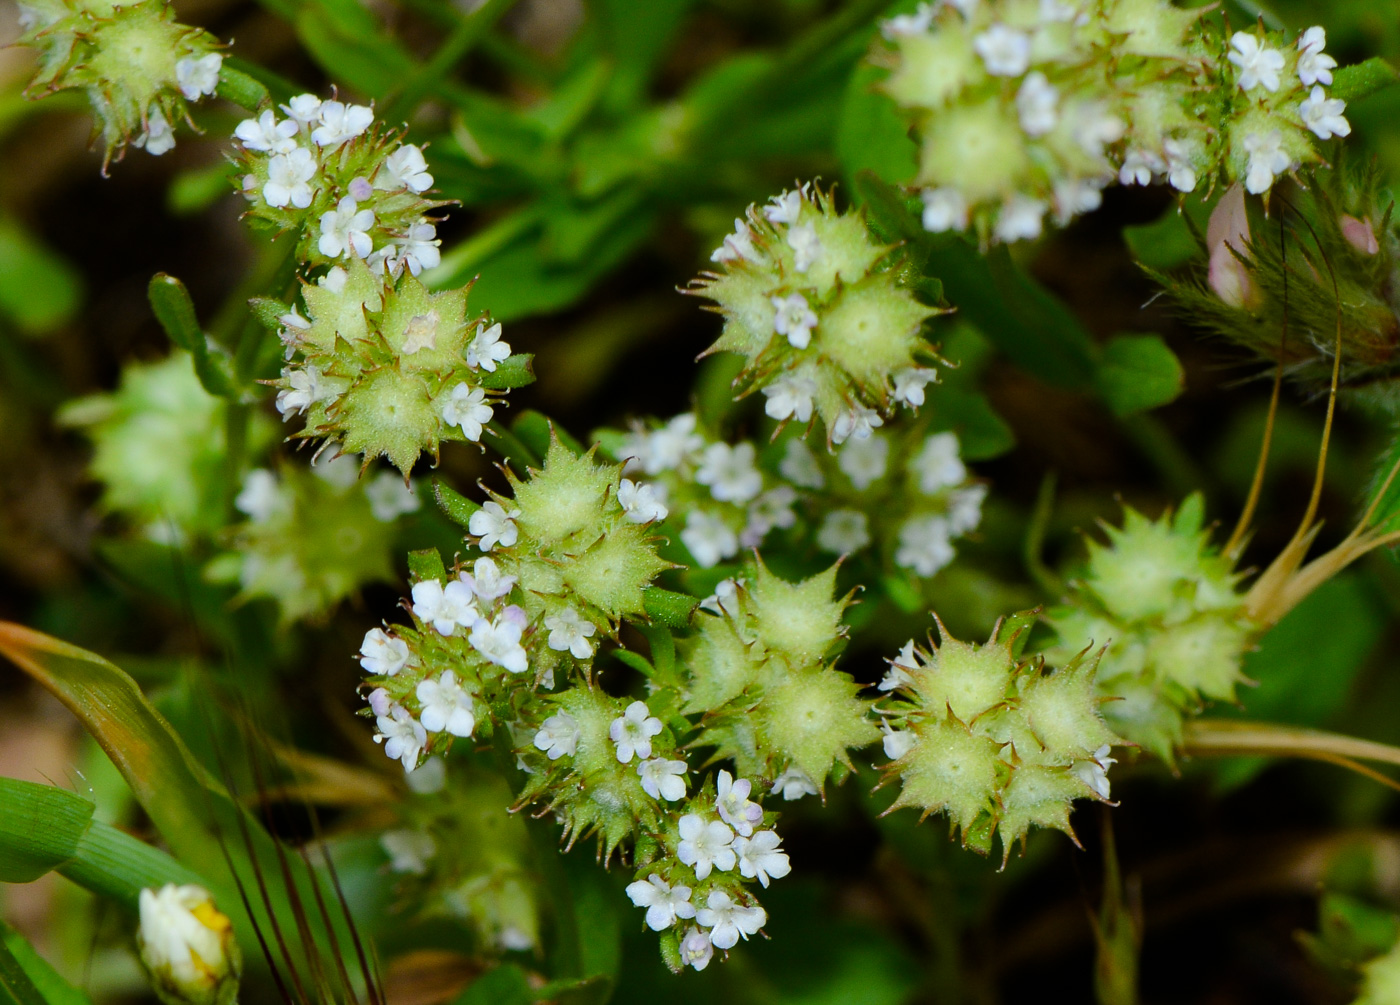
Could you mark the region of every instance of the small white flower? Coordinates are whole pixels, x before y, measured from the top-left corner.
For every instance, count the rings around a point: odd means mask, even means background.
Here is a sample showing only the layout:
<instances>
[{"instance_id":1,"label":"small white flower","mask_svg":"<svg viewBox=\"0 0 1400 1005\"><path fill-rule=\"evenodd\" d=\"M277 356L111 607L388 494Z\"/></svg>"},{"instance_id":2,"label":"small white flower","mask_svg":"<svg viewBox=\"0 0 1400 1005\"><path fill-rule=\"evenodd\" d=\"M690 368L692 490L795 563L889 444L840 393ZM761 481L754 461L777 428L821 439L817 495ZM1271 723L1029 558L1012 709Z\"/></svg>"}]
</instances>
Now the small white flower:
<instances>
[{"instance_id":1,"label":"small white flower","mask_svg":"<svg viewBox=\"0 0 1400 1005\"><path fill-rule=\"evenodd\" d=\"M1054 189L1055 220L1062 226L1082 213L1091 212L1102 204L1102 183L1093 179L1075 179L1067 178L1056 181Z\"/></svg>"},{"instance_id":2,"label":"small white flower","mask_svg":"<svg viewBox=\"0 0 1400 1005\"><path fill-rule=\"evenodd\" d=\"M988 73L994 76L1020 76L1030 67L1031 41L1029 35L1000 24L995 24L990 28L974 37L973 48L982 59Z\"/></svg>"},{"instance_id":3,"label":"small white flower","mask_svg":"<svg viewBox=\"0 0 1400 1005\"><path fill-rule=\"evenodd\" d=\"M918 486L923 493L933 495L946 488L960 484L966 479L967 473L959 454L959 443L955 433L943 432L928 436L919 452L909 463L909 469L918 477Z\"/></svg>"},{"instance_id":4,"label":"small white flower","mask_svg":"<svg viewBox=\"0 0 1400 1005\"><path fill-rule=\"evenodd\" d=\"M322 381L319 369L313 364L308 364L302 369L287 369L283 371L291 386L278 392L275 403L279 412L286 418L299 414L311 406L333 395L333 387Z\"/></svg>"},{"instance_id":5,"label":"small white flower","mask_svg":"<svg viewBox=\"0 0 1400 1005\"><path fill-rule=\"evenodd\" d=\"M881 726L883 735L882 744L886 756L892 761L900 759L912 749L917 738L911 730L893 730L888 723L882 721Z\"/></svg>"},{"instance_id":6,"label":"small white flower","mask_svg":"<svg viewBox=\"0 0 1400 1005\"><path fill-rule=\"evenodd\" d=\"M387 156L374 177L374 188L389 191L405 188L415 193L422 193L432 186L434 178L427 170L426 161L420 148L412 144L406 144L399 147Z\"/></svg>"},{"instance_id":7,"label":"small white flower","mask_svg":"<svg viewBox=\"0 0 1400 1005\"><path fill-rule=\"evenodd\" d=\"M475 723L472 696L457 682L455 672L446 669L436 681L431 676L418 683L415 694L421 704L420 719L424 728L430 732L445 732L458 737L471 737Z\"/></svg>"},{"instance_id":8,"label":"small white flower","mask_svg":"<svg viewBox=\"0 0 1400 1005\"><path fill-rule=\"evenodd\" d=\"M360 655L359 662L367 673L380 676L395 676L408 664L410 653L407 643L403 639L390 635L381 629L375 628L366 633L359 651Z\"/></svg>"},{"instance_id":9,"label":"small white flower","mask_svg":"<svg viewBox=\"0 0 1400 1005\"><path fill-rule=\"evenodd\" d=\"M1320 139L1326 140L1336 136L1344 137L1350 134L1351 130L1350 124L1342 114L1347 106L1343 99L1328 99L1322 86L1313 86L1310 95L1299 105L1299 112L1304 124L1308 128Z\"/></svg>"},{"instance_id":10,"label":"small white flower","mask_svg":"<svg viewBox=\"0 0 1400 1005\"><path fill-rule=\"evenodd\" d=\"M770 204L764 207L763 213L767 220L775 225L786 224L790 226L797 224L800 215L803 202L803 193L800 189L786 191L770 198Z\"/></svg>"},{"instance_id":11,"label":"small white flower","mask_svg":"<svg viewBox=\"0 0 1400 1005\"><path fill-rule=\"evenodd\" d=\"M442 791L446 783L446 764L440 756L428 756L417 769L407 775L405 782L410 791L419 795L431 795Z\"/></svg>"},{"instance_id":12,"label":"small white flower","mask_svg":"<svg viewBox=\"0 0 1400 1005\"><path fill-rule=\"evenodd\" d=\"M333 266L326 274L317 280L318 285L335 294L343 293L348 277L348 272L340 266ZM309 327L309 322L304 326Z\"/></svg>"},{"instance_id":13,"label":"small white flower","mask_svg":"<svg viewBox=\"0 0 1400 1005\"><path fill-rule=\"evenodd\" d=\"M754 465L756 451L753 444L746 441L733 446L723 443L711 443L701 456L701 462L695 476L697 482L709 486L712 497L718 501L744 503L754 498L762 489L762 477Z\"/></svg>"},{"instance_id":14,"label":"small white flower","mask_svg":"<svg viewBox=\"0 0 1400 1005\"><path fill-rule=\"evenodd\" d=\"M142 963L167 1000L183 1002L211 1002L231 1000L237 997L239 974L237 948L229 919L218 910L209 892L196 885L178 886L172 883L157 889L141 889L138 900L140 921L136 942Z\"/></svg>"},{"instance_id":15,"label":"small white flower","mask_svg":"<svg viewBox=\"0 0 1400 1005\"><path fill-rule=\"evenodd\" d=\"M731 577L722 580L716 584L714 592L699 603L700 607L720 617L726 613L736 617L740 610L739 603L739 582Z\"/></svg>"},{"instance_id":16,"label":"small white flower","mask_svg":"<svg viewBox=\"0 0 1400 1005\"><path fill-rule=\"evenodd\" d=\"M872 437L874 429L884 425L883 418L874 410L854 403L849 410L838 415L832 425L831 438L832 442L839 445L850 439L860 440Z\"/></svg>"},{"instance_id":17,"label":"small white flower","mask_svg":"<svg viewBox=\"0 0 1400 1005\"><path fill-rule=\"evenodd\" d=\"M913 570L919 575L925 577L933 576L956 556L950 541L949 524L944 517L935 515L908 520L900 529L898 546L894 558L896 564Z\"/></svg>"},{"instance_id":18,"label":"small white flower","mask_svg":"<svg viewBox=\"0 0 1400 1005\"><path fill-rule=\"evenodd\" d=\"M995 228L995 234L998 240L1008 244L1023 239L1034 239L1039 237L1043 230L1043 219L1047 209L1046 203L1017 193L1009 197L1004 203L998 216Z\"/></svg>"},{"instance_id":19,"label":"small white flower","mask_svg":"<svg viewBox=\"0 0 1400 1005\"><path fill-rule=\"evenodd\" d=\"M928 384L938 382L937 370L921 367L909 367L894 374L894 390L892 396L894 401L912 408L921 407L925 402L925 388Z\"/></svg>"},{"instance_id":20,"label":"small white flower","mask_svg":"<svg viewBox=\"0 0 1400 1005\"><path fill-rule=\"evenodd\" d=\"M812 378L783 374L761 389L765 397L765 413L770 417L780 421L792 418L801 423L810 421L814 406L814 398L817 391L817 384Z\"/></svg>"},{"instance_id":21,"label":"small white flower","mask_svg":"<svg viewBox=\"0 0 1400 1005\"><path fill-rule=\"evenodd\" d=\"M1167 164L1154 151L1139 149L1128 150L1119 173L1120 184L1148 186L1152 183L1154 176L1166 172Z\"/></svg>"},{"instance_id":22,"label":"small white flower","mask_svg":"<svg viewBox=\"0 0 1400 1005\"><path fill-rule=\"evenodd\" d=\"M267 171L267 180L262 189L263 200L271 207L283 208L289 205L303 210L311 204L313 194L309 182L316 175L317 165L312 152L298 146L286 153L278 153L269 159Z\"/></svg>"},{"instance_id":23,"label":"small white flower","mask_svg":"<svg viewBox=\"0 0 1400 1005\"><path fill-rule=\"evenodd\" d=\"M363 134L373 121L373 112L370 107L357 105L348 105L336 100L329 100L320 105L318 119L320 124L312 131L311 138L316 145L323 147L338 144Z\"/></svg>"},{"instance_id":24,"label":"small white flower","mask_svg":"<svg viewBox=\"0 0 1400 1005\"><path fill-rule=\"evenodd\" d=\"M364 201L370 199L373 195L374 191L373 187L366 178L360 176L354 178L348 183L347 188L348 193L358 201Z\"/></svg>"},{"instance_id":25,"label":"small white flower","mask_svg":"<svg viewBox=\"0 0 1400 1005\"><path fill-rule=\"evenodd\" d=\"M825 551L837 554L852 554L868 546L871 541L867 516L864 512L853 509L836 509L826 515L816 535L816 541L819 547Z\"/></svg>"},{"instance_id":26,"label":"small white flower","mask_svg":"<svg viewBox=\"0 0 1400 1005\"><path fill-rule=\"evenodd\" d=\"M775 310L774 329L776 333L786 337L790 345L799 349L807 349L810 343L812 331L818 324L818 318L804 295L800 293L793 293L786 296L772 296L771 302Z\"/></svg>"},{"instance_id":27,"label":"small white flower","mask_svg":"<svg viewBox=\"0 0 1400 1005\"><path fill-rule=\"evenodd\" d=\"M643 790L654 799L663 799L669 801L676 801L684 798L686 792L685 775L688 766L684 760L669 760L662 758L639 761L637 768Z\"/></svg>"},{"instance_id":28,"label":"small white flower","mask_svg":"<svg viewBox=\"0 0 1400 1005\"><path fill-rule=\"evenodd\" d=\"M311 472L325 482L343 491L356 484L359 479L361 466L354 453L338 453L333 455L324 451L312 459Z\"/></svg>"},{"instance_id":29,"label":"small white flower","mask_svg":"<svg viewBox=\"0 0 1400 1005\"><path fill-rule=\"evenodd\" d=\"M451 636L457 627L471 627L479 616L470 587L459 580L452 580L444 587L440 580L423 580L412 587L413 613L425 624L430 623L440 635Z\"/></svg>"},{"instance_id":30,"label":"small white flower","mask_svg":"<svg viewBox=\"0 0 1400 1005\"><path fill-rule=\"evenodd\" d=\"M1238 68L1237 83L1242 90L1247 91L1262 85L1268 92L1276 92L1280 85L1279 74L1285 63L1283 53L1262 44L1256 36L1240 30L1231 37L1232 50L1228 56L1229 61Z\"/></svg>"},{"instance_id":31,"label":"small white flower","mask_svg":"<svg viewBox=\"0 0 1400 1005\"><path fill-rule=\"evenodd\" d=\"M460 577L479 599L490 602L507 595L515 585L518 577L511 575L503 575L495 561L488 557L480 557L474 561L472 574L461 573Z\"/></svg>"},{"instance_id":32,"label":"small white flower","mask_svg":"<svg viewBox=\"0 0 1400 1005\"><path fill-rule=\"evenodd\" d=\"M817 795L819 791L808 775L800 769L790 765L776 780L770 791L771 796L781 793L785 801L794 801L808 795Z\"/></svg>"},{"instance_id":33,"label":"small white flower","mask_svg":"<svg viewBox=\"0 0 1400 1005\"><path fill-rule=\"evenodd\" d=\"M235 127L234 135L246 149L262 152L287 153L296 147L295 137L297 133L297 125L295 121L287 120L278 121L272 109L265 109L258 117L244 120Z\"/></svg>"},{"instance_id":34,"label":"small white flower","mask_svg":"<svg viewBox=\"0 0 1400 1005\"><path fill-rule=\"evenodd\" d=\"M281 106L289 117L302 127L308 126L313 122L319 119L323 105L322 100L314 94L304 93L290 99L288 104Z\"/></svg>"},{"instance_id":35,"label":"small white flower","mask_svg":"<svg viewBox=\"0 0 1400 1005\"><path fill-rule=\"evenodd\" d=\"M985 484L975 484L964 488L955 490L948 495L946 516L949 526L950 535L961 536L976 528L981 521L981 510L988 491Z\"/></svg>"},{"instance_id":36,"label":"small white flower","mask_svg":"<svg viewBox=\"0 0 1400 1005\"><path fill-rule=\"evenodd\" d=\"M724 823L716 820L707 821L697 814L686 814L678 821L678 831L681 839L677 846L677 858L683 863L693 867L698 881L707 878L715 868L725 872L733 869L736 863L736 856L732 849L733 833Z\"/></svg>"},{"instance_id":37,"label":"small white flower","mask_svg":"<svg viewBox=\"0 0 1400 1005\"><path fill-rule=\"evenodd\" d=\"M810 267L821 259L824 249L812 223L795 224L788 229L786 241L794 253L794 267L798 273L806 273Z\"/></svg>"},{"instance_id":38,"label":"small white flower","mask_svg":"<svg viewBox=\"0 0 1400 1005\"><path fill-rule=\"evenodd\" d=\"M766 922L767 916L762 908L744 906L732 900L727 892L717 889L711 891L706 900L706 907L697 911L696 920L699 925L710 929L710 939L714 946L721 949L730 949L741 939L757 933Z\"/></svg>"},{"instance_id":39,"label":"small white flower","mask_svg":"<svg viewBox=\"0 0 1400 1005\"><path fill-rule=\"evenodd\" d=\"M1292 165L1291 157L1283 150L1283 136L1280 130L1274 129L1269 134L1251 133L1244 137L1243 145L1248 157L1245 187L1250 194L1261 194L1271 188L1276 177L1288 171Z\"/></svg>"},{"instance_id":40,"label":"small white flower","mask_svg":"<svg viewBox=\"0 0 1400 1005\"><path fill-rule=\"evenodd\" d=\"M652 752L651 738L662 732L664 727L658 718L651 716L645 702L635 701L628 706L623 715L614 719L610 725L609 736L616 745L616 758L621 763L627 763L635 756L642 759L649 758Z\"/></svg>"},{"instance_id":41,"label":"small white flower","mask_svg":"<svg viewBox=\"0 0 1400 1005\"><path fill-rule=\"evenodd\" d=\"M214 94L218 84L223 58L220 53L209 53L200 57L184 57L178 60L175 65L177 86L187 100L196 101L202 96Z\"/></svg>"},{"instance_id":42,"label":"small white flower","mask_svg":"<svg viewBox=\"0 0 1400 1005\"><path fill-rule=\"evenodd\" d=\"M1337 65L1336 60L1323 52L1326 40L1325 29L1320 26L1314 26L1304 31L1297 41L1299 53L1297 61L1297 72L1300 80L1306 87L1318 84L1332 85L1333 81L1332 69Z\"/></svg>"},{"instance_id":43,"label":"small white flower","mask_svg":"<svg viewBox=\"0 0 1400 1005\"><path fill-rule=\"evenodd\" d=\"M936 189L923 189L920 194L923 202L922 223L924 229L932 233L939 233L952 230L961 231L968 227L968 207L965 199L957 189L945 187Z\"/></svg>"},{"instance_id":44,"label":"small white flower","mask_svg":"<svg viewBox=\"0 0 1400 1005\"><path fill-rule=\"evenodd\" d=\"M380 845L390 857L390 869L395 872L422 875L427 873L429 863L437 851L436 843L430 835L422 831L408 830L392 830L380 835Z\"/></svg>"},{"instance_id":45,"label":"small white flower","mask_svg":"<svg viewBox=\"0 0 1400 1005\"><path fill-rule=\"evenodd\" d=\"M626 886L626 893L635 906L646 909L646 922L653 931L662 931L673 926L677 918L688 919L695 917L695 907L690 903L691 889L685 885L670 886L657 873L651 873L647 879L634 882Z\"/></svg>"},{"instance_id":46,"label":"small white flower","mask_svg":"<svg viewBox=\"0 0 1400 1005\"><path fill-rule=\"evenodd\" d=\"M371 691L367 697L367 702L375 716L386 716L390 714L392 702L385 688L379 687Z\"/></svg>"},{"instance_id":47,"label":"small white flower","mask_svg":"<svg viewBox=\"0 0 1400 1005\"><path fill-rule=\"evenodd\" d=\"M1199 181L1195 167L1196 148L1194 144L1182 139L1168 138L1163 142L1163 149L1167 159L1168 180L1172 187L1182 192L1192 192Z\"/></svg>"},{"instance_id":48,"label":"small white flower","mask_svg":"<svg viewBox=\"0 0 1400 1005\"><path fill-rule=\"evenodd\" d=\"M318 246L320 252L330 258L342 257L353 252L356 257L366 258L373 248L372 240L367 231L374 226L376 219L374 212L369 209L360 210L356 201L352 196L347 195L340 200L335 210L324 213L320 221L321 231Z\"/></svg>"},{"instance_id":49,"label":"small white flower","mask_svg":"<svg viewBox=\"0 0 1400 1005\"><path fill-rule=\"evenodd\" d=\"M287 510L290 500L281 490L280 483L273 473L265 469L254 469L245 476L241 490L234 501L235 509L247 515L254 524L264 524Z\"/></svg>"},{"instance_id":50,"label":"small white flower","mask_svg":"<svg viewBox=\"0 0 1400 1005\"><path fill-rule=\"evenodd\" d=\"M914 641L909 639L896 658L890 661L890 667L878 685L879 691L890 691L900 687L913 686L914 680L909 671L916 671L922 668L914 649Z\"/></svg>"},{"instance_id":51,"label":"small white flower","mask_svg":"<svg viewBox=\"0 0 1400 1005\"><path fill-rule=\"evenodd\" d=\"M767 888L770 880L786 877L791 871L788 855L780 849L780 838L774 830L756 832L751 838L737 837L733 843L741 875L748 879L757 878L763 887Z\"/></svg>"},{"instance_id":52,"label":"small white flower","mask_svg":"<svg viewBox=\"0 0 1400 1005\"><path fill-rule=\"evenodd\" d=\"M1106 772L1117 760L1109 756L1111 747L1106 744L1101 746L1094 752L1093 759L1076 761L1072 769L1073 774L1082 781L1102 799L1107 800L1110 794L1110 783Z\"/></svg>"},{"instance_id":53,"label":"small white flower","mask_svg":"<svg viewBox=\"0 0 1400 1005\"><path fill-rule=\"evenodd\" d=\"M550 649L557 651L569 651L576 659L587 659L594 654L594 644L588 640L597 632L595 624L584 619L573 606L568 606L557 614L546 617L543 622L544 626L549 632L547 643Z\"/></svg>"},{"instance_id":54,"label":"small white flower","mask_svg":"<svg viewBox=\"0 0 1400 1005\"><path fill-rule=\"evenodd\" d=\"M674 470L690 460L705 446L705 438L696 432L697 418L694 413L683 413L674 417L664 426L648 434L644 454L638 458L647 474L654 475L666 470Z\"/></svg>"},{"instance_id":55,"label":"small white flower","mask_svg":"<svg viewBox=\"0 0 1400 1005\"><path fill-rule=\"evenodd\" d=\"M753 234L745 220L736 218L734 222L734 233L726 236L721 246L712 253L710 260L714 262L730 262L742 259L758 264L763 264L764 258L753 245Z\"/></svg>"},{"instance_id":56,"label":"small white flower","mask_svg":"<svg viewBox=\"0 0 1400 1005\"><path fill-rule=\"evenodd\" d=\"M460 427L465 438L473 443L479 441L485 424L490 422L493 416L493 408L487 401L485 389L462 383L454 386L443 402L440 413L446 425Z\"/></svg>"},{"instance_id":57,"label":"small white flower","mask_svg":"<svg viewBox=\"0 0 1400 1005\"><path fill-rule=\"evenodd\" d=\"M763 814L761 806L749 799L752 789L751 782L746 779L734 780L727 770L720 770L716 780L716 808L722 820L742 836L751 836L754 825L761 822Z\"/></svg>"},{"instance_id":58,"label":"small white flower","mask_svg":"<svg viewBox=\"0 0 1400 1005\"><path fill-rule=\"evenodd\" d=\"M488 328L483 324L478 324L475 335L467 350L465 359L468 366L481 368L489 372L495 372L498 363L507 359L511 354L511 348L508 343L501 341L502 327L500 323L495 323Z\"/></svg>"},{"instance_id":59,"label":"small white flower","mask_svg":"<svg viewBox=\"0 0 1400 1005\"><path fill-rule=\"evenodd\" d=\"M374 737L375 742L383 742L386 756L400 761L407 772L413 771L427 741L427 735L423 726L401 705L392 704L389 710L390 714L378 716L376 722L378 730Z\"/></svg>"},{"instance_id":60,"label":"small white flower","mask_svg":"<svg viewBox=\"0 0 1400 1005\"><path fill-rule=\"evenodd\" d=\"M1026 75L1016 95L1016 106L1022 130L1030 137L1039 137L1051 131L1058 121L1058 104L1059 92L1039 70Z\"/></svg>"},{"instance_id":61,"label":"small white flower","mask_svg":"<svg viewBox=\"0 0 1400 1005\"><path fill-rule=\"evenodd\" d=\"M813 453L802 440L794 438L788 441L783 458L778 465L780 474L798 486L816 489L823 488L825 479Z\"/></svg>"},{"instance_id":62,"label":"small white flower","mask_svg":"<svg viewBox=\"0 0 1400 1005\"><path fill-rule=\"evenodd\" d=\"M770 530L776 528L785 529L793 526L797 522L793 506L797 499L797 493L790 486L779 486L764 493L751 503L748 509L746 525L740 537L742 546L748 548L757 547Z\"/></svg>"},{"instance_id":63,"label":"small white flower","mask_svg":"<svg viewBox=\"0 0 1400 1005\"><path fill-rule=\"evenodd\" d=\"M419 276L424 268L434 268L441 263L440 240L436 238L435 225L421 220L409 228L406 236L395 238L393 244L384 246L369 257L371 267L377 267L380 262L390 274L398 275L405 266L413 276Z\"/></svg>"},{"instance_id":64,"label":"small white flower","mask_svg":"<svg viewBox=\"0 0 1400 1005\"><path fill-rule=\"evenodd\" d=\"M721 516L698 510L692 510L686 514L686 526L680 533L681 540L701 568L708 568L736 555L739 549L738 537Z\"/></svg>"},{"instance_id":65,"label":"small white flower","mask_svg":"<svg viewBox=\"0 0 1400 1005\"><path fill-rule=\"evenodd\" d=\"M928 31L935 13L934 5L927 3L920 3L914 13L897 15L882 22L880 28L882 35L888 40L892 41L898 37L923 33Z\"/></svg>"},{"instance_id":66,"label":"small white flower","mask_svg":"<svg viewBox=\"0 0 1400 1005\"><path fill-rule=\"evenodd\" d=\"M521 514L519 509L506 510L498 503L493 500L485 503L482 508L471 515L468 525L469 532L478 538L477 547L484 552L489 552L497 544L507 548L513 546L518 538L518 528L513 519Z\"/></svg>"},{"instance_id":67,"label":"small white flower","mask_svg":"<svg viewBox=\"0 0 1400 1005\"><path fill-rule=\"evenodd\" d=\"M862 491L886 474L888 466L889 442L881 436L873 435L865 439L858 439L847 442L838 453L838 466L847 476L855 488Z\"/></svg>"},{"instance_id":68,"label":"small white flower","mask_svg":"<svg viewBox=\"0 0 1400 1005\"><path fill-rule=\"evenodd\" d=\"M629 521L640 524L663 521L668 515L668 509L662 500L663 496L658 491L659 486L635 482L627 478L622 478L617 493L617 498Z\"/></svg>"},{"instance_id":69,"label":"small white flower","mask_svg":"<svg viewBox=\"0 0 1400 1005\"><path fill-rule=\"evenodd\" d=\"M153 105L148 111L145 124L145 130L132 143L138 147L144 147L149 154L159 156L174 148L176 144L172 128L160 108Z\"/></svg>"},{"instance_id":70,"label":"small white flower","mask_svg":"<svg viewBox=\"0 0 1400 1005\"><path fill-rule=\"evenodd\" d=\"M712 958L714 952L713 945L708 935L693 926L679 944L679 953L683 963L690 966L698 972L704 970Z\"/></svg>"},{"instance_id":71,"label":"small white flower","mask_svg":"<svg viewBox=\"0 0 1400 1005\"><path fill-rule=\"evenodd\" d=\"M1126 129L1125 123L1111 111L1105 102L1080 102L1066 115L1071 124L1071 132L1083 151L1092 158L1101 158L1104 154L1104 147L1121 139Z\"/></svg>"},{"instance_id":72,"label":"small white flower","mask_svg":"<svg viewBox=\"0 0 1400 1005\"><path fill-rule=\"evenodd\" d=\"M574 755L581 732L575 719L567 713L561 712L546 718L534 736L533 743L536 748L547 753L550 760L557 760L561 756Z\"/></svg>"},{"instance_id":73,"label":"small white flower","mask_svg":"<svg viewBox=\"0 0 1400 1005\"><path fill-rule=\"evenodd\" d=\"M480 617L475 621L468 639L473 648L491 662L501 666L510 673L519 674L528 670L528 656L520 641L527 622L526 616L521 608L511 605L492 621Z\"/></svg>"},{"instance_id":74,"label":"small white flower","mask_svg":"<svg viewBox=\"0 0 1400 1005\"><path fill-rule=\"evenodd\" d=\"M421 508L422 503L416 491L401 478L384 470L366 484L364 491L370 505L372 514L376 520L385 523L392 522L401 515L416 512Z\"/></svg>"}]
</instances>

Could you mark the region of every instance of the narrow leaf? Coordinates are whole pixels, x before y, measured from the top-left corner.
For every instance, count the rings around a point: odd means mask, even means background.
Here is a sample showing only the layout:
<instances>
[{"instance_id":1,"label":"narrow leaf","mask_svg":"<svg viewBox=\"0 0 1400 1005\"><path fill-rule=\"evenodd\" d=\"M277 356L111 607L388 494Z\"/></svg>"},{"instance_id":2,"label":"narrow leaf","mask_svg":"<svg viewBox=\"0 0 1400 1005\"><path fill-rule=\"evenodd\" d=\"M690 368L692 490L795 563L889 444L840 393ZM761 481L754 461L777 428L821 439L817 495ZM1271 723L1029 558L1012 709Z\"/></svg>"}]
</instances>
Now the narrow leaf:
<instances>
[{"instance_id":1,"label":"narrow leaf","mask_svg":"<svg viewBox=\"0 0 1400 1005\"><path fill-rule=\"evenodd\" d=\"M468 527L471 516L481 508L479 504L475 503L448 486L439 478L433 478L434 498L441 511L450 519L464 529Z\"/></svg>"},{"instance_id":2,"label":"narrow leaf","mask_svg":"<svg viewBox=\"0 0 1400 1005\"><path fill-rule=\"evenodd\" d=\"M643 592L645 610L649 616L665 625L676 628L683 628L689 625L692 615L699 602L689 595L654 587L647 587Z\"/></svg>"}]
</instances>

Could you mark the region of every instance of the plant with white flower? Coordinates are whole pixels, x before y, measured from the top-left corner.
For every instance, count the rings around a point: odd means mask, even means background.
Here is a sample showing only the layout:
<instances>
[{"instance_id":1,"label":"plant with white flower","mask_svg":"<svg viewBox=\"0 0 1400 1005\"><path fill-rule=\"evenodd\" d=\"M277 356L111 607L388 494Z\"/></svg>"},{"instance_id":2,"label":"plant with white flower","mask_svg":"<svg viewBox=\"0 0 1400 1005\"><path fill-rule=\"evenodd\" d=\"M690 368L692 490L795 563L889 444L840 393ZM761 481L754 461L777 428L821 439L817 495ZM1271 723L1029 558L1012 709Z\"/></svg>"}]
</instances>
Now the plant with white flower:
<instances>
[{"instance_id":1,"label":"plant with white flower","mask_svg":"<svg viewBox=\"0 0 1400 1005\"><path fill-rule=\"evenodd\" d=\"M200 886L168 884L159 889L143 889L139 896L140 925L136 938L140 961L159 1000L166 1005L233 1005L237 1001L242 967L242 957L229 918L219 911L210 894Z\"/></svg>"},{"instance_id":2,"label":"plant with white flower","mask_svg":"<svg viewBox=\"0 0 1400 1005\"><path fill-rule=\"evenodd\" d=\"M112 159L120 160L129 144L155 155L164 154L175 146L174 129L181 122L192 124L189 107L217 91L223 69L222 44L205 30L177 22L173 6L165 0L118 4L100 0L25 0L19 5L26 32L17 42L40 51L39 70L25 93L32 99L70 88L87 92L94 117L94 138L101 136L104 146L103 173Z\"/></svg>"},{"instance_id":3,"label":"plant with white flower","mask_svg":"<svg viewBox=\"0 0 1400 1005\"><path fill-rule=\"evenodd\" d=\"M945 812L965 846L986 854L999 836L1004 859L1033 826L1058 829L1073 837L1068 814L1075 799L1107 800L1107 748L1123 743L1104 721L1094 683L1096 657L1080 651L1055 670L1047 670L1043 658L1023 659L1020 651L1038 611L1000 620L985 646L954 640L940 624L941 642L924 649L909 643L891 665L895 671L889 697L878 710L885 720L884 750L889 758L882 784L899 784L899 793L891 808L916 807L924 815Z\"/></svg>"},{"instance_id":4,"label":"plant with white flower","mask_svg":"<svg viewBox=\"0 0 1400 1005\"><path fill-rule=\"evenodd\" d=\"M890 413L902 400L896 391L901 375L913 371L929 372L940 359L924 336L924 322L946 310L940 303L925 303L905 279L900 249L880 244L868 231L862 211L836 212L832 195L809 184L774 197L765 207L751 207L712 258L721 271L705 273L691 284L690 291L713 301L725 320L722 336L706 352L730 351L745 356L746 364L734 383L740 396L761 390L769 417L809 428L814 415L824 421L827 438L839 443L858 426L851 416Z\"/></svg>"}]
</instances>

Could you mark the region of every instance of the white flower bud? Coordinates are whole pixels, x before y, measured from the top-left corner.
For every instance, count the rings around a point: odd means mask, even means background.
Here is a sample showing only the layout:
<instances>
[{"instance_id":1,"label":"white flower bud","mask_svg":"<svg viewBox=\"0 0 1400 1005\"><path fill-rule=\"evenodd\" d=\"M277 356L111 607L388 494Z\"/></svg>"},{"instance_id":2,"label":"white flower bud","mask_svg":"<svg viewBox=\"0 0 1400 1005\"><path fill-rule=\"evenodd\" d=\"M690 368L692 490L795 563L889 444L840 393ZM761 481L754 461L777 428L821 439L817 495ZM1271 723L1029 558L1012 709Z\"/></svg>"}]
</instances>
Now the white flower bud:
<instances>
[{"instance_id":1,"label":"white flower bud","mask_svg":"<svg viewBox=\"0 0 1400 1005\"><path fill-rule=\"evenodd\" d=\"M136 937L140 958L159 999L167 1005L231 1005L237 998L242 961L229 919L217 909L209 893L199 886L168 884L159 890L144 889L139 898L140 928Z\"/></svg>"}]
</instances>

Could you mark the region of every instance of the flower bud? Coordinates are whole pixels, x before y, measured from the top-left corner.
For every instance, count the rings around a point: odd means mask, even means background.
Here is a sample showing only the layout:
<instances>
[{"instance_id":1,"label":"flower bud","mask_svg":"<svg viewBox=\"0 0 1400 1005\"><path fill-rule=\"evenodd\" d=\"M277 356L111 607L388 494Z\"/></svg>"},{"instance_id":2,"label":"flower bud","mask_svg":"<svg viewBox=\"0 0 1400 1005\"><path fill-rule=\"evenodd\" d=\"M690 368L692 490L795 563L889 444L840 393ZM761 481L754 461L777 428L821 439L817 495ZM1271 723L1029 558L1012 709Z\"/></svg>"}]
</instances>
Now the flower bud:
<instances>
[{"instance_id":1,"label":"flower bud","mask_svg":"<svg viewBox=\"0 0 1400 1005\"><path fill-rule=\"evenodd\" d=\"M197 886L168 884L161 889L143 889L139 899L140 926L137 937L140 959L159 999L167 1005L231 1005L236 1001L241 971L241 957L229 919L216 908L209 892Z\"/></svg>"}]
</instances>

